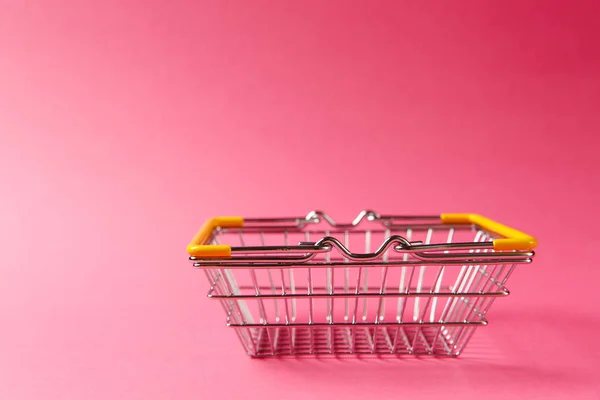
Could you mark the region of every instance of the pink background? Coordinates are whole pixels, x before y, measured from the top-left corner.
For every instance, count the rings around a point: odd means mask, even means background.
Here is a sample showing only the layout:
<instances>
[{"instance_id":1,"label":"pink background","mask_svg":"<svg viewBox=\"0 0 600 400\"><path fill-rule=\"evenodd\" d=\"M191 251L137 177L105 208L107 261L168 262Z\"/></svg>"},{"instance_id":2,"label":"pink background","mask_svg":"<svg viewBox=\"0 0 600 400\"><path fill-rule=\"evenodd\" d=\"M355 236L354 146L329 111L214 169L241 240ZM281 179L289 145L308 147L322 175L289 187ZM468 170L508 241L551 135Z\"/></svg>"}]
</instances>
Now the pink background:
<instances>
[{"instance_id":1,"label":"pink background","mask_svg":"<svg viewBox=\"0 0 600 400\"><path fill-rule=\"evenodd\" d=\"M597 2L506 1L431 2L123 1L34 1L0 0L0 399L201 399L416 398L600 398L598 262L595 258L599 182L600 62ZM540 243L535 264L518 268L509 285L512 295L493 305L488 326L479 330L460 359L326 360L253 360L245 355L233 331L227 330L220 305L205 298L208 287L203 274L188 264L184 246L206 218L216 215L296 216L317 208L347 221L365 207L385 213L477 212L536 235Z\"/></svg>"}]
</instances>

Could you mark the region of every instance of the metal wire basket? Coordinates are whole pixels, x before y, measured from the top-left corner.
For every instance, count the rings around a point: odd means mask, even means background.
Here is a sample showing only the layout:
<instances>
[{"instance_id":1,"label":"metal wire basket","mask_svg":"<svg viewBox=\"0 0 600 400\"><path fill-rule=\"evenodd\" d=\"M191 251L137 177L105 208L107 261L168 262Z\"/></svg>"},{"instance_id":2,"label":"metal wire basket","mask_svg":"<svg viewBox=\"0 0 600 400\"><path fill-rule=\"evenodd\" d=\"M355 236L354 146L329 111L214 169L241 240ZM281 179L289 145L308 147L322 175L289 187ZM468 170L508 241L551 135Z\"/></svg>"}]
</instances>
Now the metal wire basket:
<instances>
[{"instance_id":1,"label":"metal wire basket","mask_svg":"<svg viewBox=\"0 0 600 400\"><path fill-rule=\"evenodd\" d=\"M496 298L509 295L505 285L516 265L532 262L537 242L533 237L480 216L472 214L443 214L439 216L391 216L363 210L352 223L338 224L324 212L313 211L303 218L262 218L218 217L207 221L187 248L192 264L203 270L210 283L209 297L220 301L227 316L227 325L235 330L248 354L255 357L285 355L318 354L420 354L456 356L461 353L478 327L487 324L486 315Z\"/></svg>"}]
</instances>

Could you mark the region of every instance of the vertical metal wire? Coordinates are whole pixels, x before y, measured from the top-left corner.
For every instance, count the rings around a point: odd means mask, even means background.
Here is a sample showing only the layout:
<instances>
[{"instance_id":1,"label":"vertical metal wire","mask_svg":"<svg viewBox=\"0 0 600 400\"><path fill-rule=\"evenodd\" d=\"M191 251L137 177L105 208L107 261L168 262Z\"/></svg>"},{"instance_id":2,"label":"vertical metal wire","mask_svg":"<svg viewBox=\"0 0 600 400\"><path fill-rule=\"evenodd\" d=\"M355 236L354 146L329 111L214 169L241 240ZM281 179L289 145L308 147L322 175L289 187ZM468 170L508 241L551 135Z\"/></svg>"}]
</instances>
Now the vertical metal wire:
<instances>
[{"instance_id":1,"label":"vertical metal wire","mask_svg":"<svg viewBox=\"0 0 600 400\"><path fill-rule=\"evenodd\" d=\"M379 300L377 308L375 315L375 323L378 324L384 319L385 309L385 299L383 295L386 289L386 283L388 270L388 266L386 264L382 269L382 281L379 292ZM372 351L374 354L377 350L377 339L378 327L376 324L373 331L373 344ZM387 264L389 257L389 253L390 252L386 251L383 256L383 262ZM387 240L391 236L391 232L389 228L385 232L384 236L385 236L384 240ZM383 328L386 333L388 332Z\"/></svg>"},{"instance_id":2,"label":"vertical metal wire","mask_svg":"<svg viewBox=\"0 0 600 400\"><path fill-rule=\"evenodd\" d=\"M267 269L267 272L270 285L272 293L275 294L277 293L276 287L273 278L271 269ZM280 322L280 318L279 307L277 299L274 299L273 302L274 302L275 314L275 320L277 323ZM264 232L260 230L259 235L262 247L263 246L265 246Z\"/></svg>"},{"instance_id":3,"label":"vertical metal wire","mask_svg":"<svg viewBox=\"0 0 600 400\"><path fill-rule=\"evenodd\" d=\"M313 286L312 281L312 270L309 266L308 271L308 287L307 291L309 296L311 296L309 300L309 312L308 321L311 326L314 322L313 319L313 305L312 290ZM314 343L313 330L310 325L307 329L308 329L309 334L310 350L311 355L313 352Z\"/></svg>"},{"instance_id":4,"label":"vertical metal wire","mask_svg":"<svg viewBox=\"0 0 600 400\"><path fill-rule=\"evenodd\" d=\"M411 346L414 352L417 347L417 339L420 339L425 349L428 353L432 353L432 347L431 347L422 331L422 327L418 326L420 327L416 327L415 331L415 335Z\"/></svg>"},{"instance_id":5,"label":"vertical metal wire","mask_svg":"<svg viewBox=\"0 0 600 400\"><path fill-rule=\"evenodd\" d=\"M451 354L452 350L449 346L447 341L447 337L443 335L445 334L444 333L440 333L439 337L441 338L441 342L444 348L444 352L445 352L449 355Z\"/></svg>"},{"instance_id":6,"label":"vertical metal wire","mask_svg":"<svg viewBox=\"0 0 600 400\"><path fill-rule=\"evenodd\" d=\"M281 293L284 297L286 294L286 290L285 277L284 270L282 267L280 270L282 284L281 285L282 289ZM282 300L284 301L285 319L285 323L288 324L290 323L289 311L288 307L287 298L286 300L285 297Z\"/></svg>"},{"instance_id":7,"label":"vertical metal wire","mask_svg":"<svg viewBox=\"0 0 600 400\"><path fill-rule=\"evenodd\" d=\"M380 298L379 313L379 320L382 321L384 320L385 312L385 304L386 300L383 296ZM388 265L382 268L382 282L385 282L387 276L388 270ZM383 254L383 262L388 264L389 258L389 250ZM391 235L391 231L388 227L385 232L385 236L384 240L387 240ZM386 284L382 283L382 290L379 292L383 294L386 290Z\"/></svg>"},{"instance_id":8,"label":"vertical metal wire","mask_svg":"<svg viewBox=\"0 0 600 400\"><path fill-rule=\"evenodd\" d=\"M217 286L220 277L220 273L214 274L212 273L212 269L204 269L205 274L211 286L210 290L218 294L221 294L221 290ZM228 307L226 301L222 299L219 302L222 306L227 316L227 321L230 322L233 306ZM232 302L227 302L230 303Z\"/></svg>"},{"instance_id":9,"label":"vertical metal wire","mask_svg":"<svg viewBox=\"0 0 600 400\"><path fill-rule=\"evenodd\" d=\"M477 270L475 276L476 274L475 280L473 286L473 291L477 292L482 291L483 291L483 287L485 284L485 279L487 271L489 265L485 264L482 267ZM487 234L484 234L484 237L482 241L487 241L492 238ZM488 253L488 249L484 249L483 251L484 253Z\"/></svg>"},{"instance_id":10,"label":"vertical metal wire","mask_svg":"<svg viewBox=\"0 0 600 400\"><path fill-rule=\"evenodd\" d=\"M481 309L481 313L484 317L487 312L496 298L495 297L491 297L488 303L485 307ZM509 270L506 275L504 279L500 282L503 287L504 285L510 276L513 270L514 270L516 266L517 265L513 264L509 267Z\"/></svg>"},{"instance_id":11,"label":"vertical metal wire","mask_svg":"<svg viewBox=\"0 0 600 400\"><path fill-rule=\"evenodd\" d=\"M309 313L308 320L311 325L314 321L313 320L313 302L314 300L312 296L313 292L312 275L312 270L309 266L309 268L307 268L308 272L308 284L307 293L309 297L310 295L309 302Z\"/></svg>"},{"instance_id":12,"label":"vertical metal wire","mask_svg":"<svg viewBox=\"0 0 600 400\"><path fill-rule=\"evenodd\" d=\"M509 268L504 278L503 278L501 282L501 285L504 289L504 286L512 274L514 270L516 265L514 264L512 264Z\"/></svg>"},{"instance_id":13,"label":"vertical metal wire","mask_svg":"<svg viewBox=\"0 0 600 400\"><path fill-rule=\"evenodd\" d=\"M429 306L432 302L432 297L428 296L424 306L423 309L418 317L418 321L422 324L425 319L425 317L429 308ZM438 267L438 271L435 277L433 282L432 287L435 287L439 285L439 282L443 271L442 267ZM433 290L429 291L433 293Z\"/></svg>"},{"instance_id":14,"label":"vertical metal wire","mask_svg":"<svg viewBox=\"0 0 600 400\"><path fill-rule=\"evenodd\" d=\"M431 296L427 298L427 302L423 308L422 314L419 312L421 297L418 295L415 299L413 316L413 320L422 323L427 311L429 305L431 300ZM415 329L415 333L411 348L412 346L413 352L417 344L417 340L419 337L423 341L425 348L430 348L422 332L422 326L416 326ZM426 268L423 264L420 268L417 284L416 292L421 294ZM430 244L433 233L433 229L429 228L427 232L425 244ZM441 272L441 268L438 273L437 279L439 279L439 275ZM432 288L433 288L437 282L432 283Z\"/></svg>"},{"instance_id":15,"label":"vertical metal wire","mask_svg":"<svg viewBox=\"0 0 600 400\"><path fill-rule=\"evenodd\" d=\"M410 290L410 286L414 275L415 269L415 267L411 267L410 270L409 278L404 291L405 294L409 294ZM406 301L403 301L401 309L400 308L399 313L401 317L402 318L406 304ZM402 322L402 319L400 319L399 322ZM402 298L403 300L406 298Z\"/></svg>"},{"instance_id":16,"label":"vertical metal wire","mask_svg":"<svg viewBox=\"0 0 600 400\"><path fill-rule=\"evenodd\" d=\"M471 266L463 265L457 278L455 282L454 286L451 287L452 293L457 294L460 290L463 285L464 287L464 282L468 275L468 271L470 270ZM440 320L442 322L446 320L444 319L453 316L453 311L458 300L458 296L449 296L441 317ZM474 242L478 242L481 237L482 231L478 231L475 237ZM470 252L474 252L471 249Z\"/></svg>"},{"instance_id":17,"label":"vertical metal wire","mask_svg":"<svg viewBox=\"0 0 600 400\"><path fill-rule=\"evenodd\" d=\"M314 300L312 296L313 289L312 276L312 269L310 266L307 268L308 276L308 283L307 292L310 297L309 300L309 313L308 320L309 324L313 325L313 312ZM310 354L313 354L314 350L314 339L312 326L308 326L307 330L309 334ZM305 233L305 241L308 242L310 241L310 235L307 230Z\"/></svg>"},{"instance_id":18,"label":"vertical metal wire","mask_svg":"<svg viewBox=\"0 0 600 400\"><path fill-rule=\"evenodd\" d=\"M453 322L460 322L459 318L461 307L464 307L466 301L465 297L454 297L454 304L448 316L449 320ZM472 269L470 265L466 272L462 282L458 290L458 294L465 293L465 286L468 277ZM452 348L456 348L456 339L457 337L456 332L458 328L456 326L452 326L448 329L452 338L449 343L455 346Z\"/></svg>"},{"instance_id":19,"label":"vertical metal wire","mask_svg":"<svg viewBox=\"0 0 600 400\"><path fill-rule=\"evenodd\" d=\"M365 336L367 340L367 344L371 350L371 352L374 352L374 337L371 336L370 332L368 327L364 327L364 330Z\"/></svg>"},{"instance_id":20,"label":"vertical metal wire","mask_svg":"<svg viewBox=\"0 0 600 400\"><path fill-rule=\"evenodd\" d=\"M234 278L230 270L226 269L221 269L217 271L222 276L221 283L229 293L227 294L239 294L239 289L235 291L232 286L234 283ZM237 308L240 312L240 317L244 320L244 316L242 310L243 306L246 316L247 315L251 316L244 302L242 301L239 302L236 300L231 301L237 306ZM239 229L238 232L241 244L244 245L244 240L243 233L241 229ZM212 240L216 243L220 243L217 235L214 235ZM245 321L246 322L255 322L253 321ZM240 302L242 302L242 306L240 306ZM221 293L225 295L225 292Z\"/></svg>"},{"instance_id":21,"label":"vertical metal wire","mask_svg":"<svg viewBox=\"0 0 600 400\"><path fill-rule=\"evenodd\" d=\"M361 266L362 267L358 267L358 271L356 285L355 294L356 294L354 307L352 319L352 323L356 325L356 317L358 309L359 296L358 296L360 292L360 286L362 271L363 267Z\"/></svg>"},{"instance_id":22,"label":"vertical metal wire","mask_svg":"<svg viewBox=\"0 0 600 400\"><path fill-rule=\"evenodd\" d=\"M256 354L257 354L257 349L255 348L251 333L249 328L244 329L240 328L235 328L236 335L237 335L242 345L246 350L247 354L251 355ZM247 340L246 336L241 332L245 332L246 330L248 331L248 335L250 336Z\"/></svg>"},{"instance_id":23,"label":"vertical metal wire","mask_svg":"<svg viewBox=\"0 0 600 400\"><path fill-rule=\"evenodd\" d=\"M497 289L496 288L497 291L502 289L500 282L500 275L501 277L504 272L505 267L506 269L506 264L498 264L499 267L495 275L492 279L493 285L495 285Z\"/></svg>"},{"instance_id":24,"label":"vertical metal wire","mask_svg":"<svg viewBox=\"0 0 600 400\"><path fill-rule=\"evenodd\" d=\"M241 324L244 325L249 322L246 319L245 313L242 310L238 301L231 301L235 305L236 311L240 314L238 314L241 319ZM231 282L227 279L220 280L226 285L228 294L233 294L234 292ZM249 343L251 343L253 352L257 353L256 352L256 348L254 348L254 344L252 340L251 333L248 328L248 334L250 334L250 338ZM220 269L220 274L225 277L225 269ZM242 341L242 334L238 330L238 335ZM254 321L250 321L251 324Z\"/></svg>"},{"instance_id":25,"label":"vertical metal wire","mask_svg":"<svg viewBox=\"0 0 600 400\"><path fill-rule=\"evenodd\" d=\"M438 328L433 328L435 333L431 345L432 352L435 352L435 347L440 336L443 336L444 327L442 326ZM438 281L435 286L435 293L439 293L442 286L443 275L446 267L445 265L441 266L440 276ZM438 297L434 297L430 315L430 322L434 322L436 318L435 317L435 313L438 300ZM450 228L448 234L447 243L452 243L455 230L454 228ZM442 320L443 312L440 317L440 321ZM450 253L447 249L444 253Z\"/></svg>"},{"instance_id":26,"label":"vertical metal wire","mask_svg":"<svg viewBox=\"0 0 600 400\"><path fill-rule=\"evenodd\" d=\"M496 272L499 267L499 264L493 264L490 270L486 271L486 277L485 282L483 286L483 293L494 292L493 290L494 286L496 286L495 278L494 277Z\"/></svg>"},{"instance_id":27,"label":"vertical metal wire","mask_svg":"<svg viewBox=\"0 0 600 400\"><path fill-rule=\"evenodd\" d=\"M455 298L455 301L453 307L449 314L449 318L453 321L462 321L465 310L468 310L469 304L473 309L476 305L471 303L465 297ZM465 274L458 291L460 293L468 293L475 277L479 269L480 265L470 265ZM458 326L454 326L449 329L450 333L449 333L453 338L450 342L455 350L458 348L458 342L465 328L464 326L456 327ZM476 236L476 241L484 241L488 234L480 230ZM479 249L474 252L480 253Z\"/></svg>"},{"instance_id":28,"label":"vertical metal wire","mask_svg":"<svg viewBox=\"0 0 600 400\"><path fill-rule=\"evenodd\" d=\"M345 266L344 271L344 292L349 294L349 268ZM347 296L345 299L345 308L344 319L346 322L349 318L349 299ZM344 232L344 244L347 249L349 249L349 231L346 229ZM348 258L344 257L344 262L346 263L350 262Z\"/></svg>"},{"instance_id":29,"label":"vertical metal wire","mask_svg":"<svg viewBox=\"0 0 600 400\"><path fill-rule=\"evenodd\" d=\"M472 326L468 328L468 332L469 331L466 337L460 346L458 346L456 350L455 355L459 355L464 349L472 337L477 327L476 326Z\"/></svg>"},{"instance_id":30,"label":"vertical metal wire","mask_svg":"<svg viewBox=\"0 0 600 400\"><path fill-rule=\"evenodd\" d=\"M371 231L367 230L365 233L365 252L370 254L371 242ZM363 292L368 293L368 276L369 268L365 266L364 275ZM363 315L362 320L365 321L367 320L368 310L368 299L366 296L363 300Z\"/></svg>"},{"instance_id":31,"label":"vertical metal wire","mask_svg":"<svg viewBox=\"0 0 600 400\"><path fill-rule=\"evenodd\" d=\"M402 297L399 297L398 300L396 320L399 322L402 322L406 299ZM405 291L404 287L405 283L406 267L402 266L401 269L401 273L399 287L399 292L401 293ZM412 230L407 228L406 234L406 238L410 243L412 236ZM403 256L403 260L405 263L408 259L408 254L405 253ZM408 267L412 270L414 270L414 267ZM408 293L408 286L406 290Z\"/></svg>"},{"instance_id":32,"label":"vertical metal wire","mask_svg":"<svg viewBox=\"0 0 600 400\"><path fill-rule=\"evenodd\" d=\"M260 322L264 324L267 324L267 318L266 313L261 295L260 289L258 284L256 274L254 269L250 269L249 272L250 272L251 278L257 298L259 307Z\"/></svg>"},{"instance_id":33,"label":"vertical metal wire","mask_svg":"<svg viewBox=\"0 0 600 400\"><path fill-rule=\"evenodd\" d=\"M372 233L369 229L365 233L365 252L370 254L371 250L371 237ZM363 288L363 292L367 293L369 292L368 281L368 277L369 267L365 267L364 274ZM374 352L374 339L371 335L368 327L365 327L364 331L367 339L368 344ZM366 321L368 317L368 297L364 297L363 302L363 312L362 321Z\"/></svg>"},{"instance_id":34,"label":"vertical metal wire","mask_svg":"<svg viewBox=\"0 0 600 400\"><path fill-rule=\"evenodd\" d=\"M268 321L268 316L267 316L263 300L262 299L260 289L256 275L254 269L250 269L251 278L253 283L258 301L259 311L261 318L262 323L265 327L265 328L259 328L261 333L265 329L267 333L269 343L272 354L275 352L274 343L269 331L267 327ZM261 339L258 337L257 343L257 347L260 346Z\"/></svg>"},{"instance_id":35,"label":"vertical metal wire","mask_svg":"<svg viewBox=\"0 0 600 400\"><path fill-rule=\"evenodd\" d=\"M460 293L469 293L476 277L481 275L478 273L482 265L473 265L471 271L472 273L469 278L468 282L463 282L464 286L460 288ZM455 313L456 317L456 320L462 320L467 309L468 309L466 299L461 297L461 302L457 308ZM481 236L482 240L480 241L484 241L487 236L484 232ZM475 252L477 253L482 252L478 248Z\"/></svg>"},{"instance_id":36,"label":"vertical metal wire","mask_svg":"<svg viewBox=\"0 0 600 400\"><path fill-rule=\"evenodd\" d=\"M480 304L484 304L485 300L485 296L479 296L473 301L471 306L469 308L465 303L463 306L461 312L458 316L459 319L464 319L465 321L469 321L472 315L477 312L477 308L480 307ZM485 284L485 280L482 279L487 268L487 265L485 265L481 268L478 269L479 265L475 266L476 271L473 275L477 279L474 283L471 290L471 286L467 286L467 291L477 292L481 291L480 284L483 281ZM491 238L486 234L483 234L483 241L488 241L486 240ZM483 252L488 252L488 249L484 249ZM473 279L472 281L469 283L473 283Z\"/></svg>"},{"instance_id":37,"label":"vertical metal wire","mask_svg":"<svg viewBox=\"0 0 600 400\"><path fill-rule=\"evenodd\" d=\"M425 265L420 267L419 277L418 275L416 292L419 293L421 292L425 273L426 267ZM419 320L420 295L415 298L414 305L413 320L415 321ZM431 238L433 233L433 229L428 229L425 244L430 244Z\"/></svg>"},{"instance_id":38,"label":"vertical metal wire","mask_svg":"<svg viewBox=\"0 0 600 400\"><path fill-rule=\"evenodd\" d=\"M331 323L332 321L332 298L331 296L333 292L332 279L332 275L333 271L331 267L327 267L326 270L326 290L329 295L327 299L327 313L326 320ZM331 262L330 251L325 254L325 261L328 265ZM326 231L324 236L330 236L330 232Z\"/></svg>"},{"instance_id":39,"label":"vertical metal wire","mask_svg":"<svg viewBox=\"0 0 600 400\"><path fill-rule=\"evenodd\" d=\"M332 327L334 323L335 302L335 299L333 298L335 282L334 281L334 271L332 268L331 275L331 281L330 290L329 294L333 297L330 297L331 302L330 313L330 319L329 321L331 325ZM331 349L330 349L333 354L334 351L334 346L333 329L334 328L330 327L329 332L331 340Z\"/></svg>"},{"instance_id":40,"label":"vertical metal wire","mask_svg":"<svg viewBox=\"0 0 600 400\"><path fill-rule=\"evenodd\" d=\"M474 313L479 313L480 318L483 318L495 299L495 297L491 297L488 299L482 296L475 301L475 302L471 307L469 313L465 317L466 320L470 320L471 315ZM492 271L488 275L488 280L484 284L482 289L484 292L489 285L489 291L494 284L498 285L498 278L504 268L505 265L501 265L495 278L493 278L494 273L499 265L495 265ZM456 336L457 339L454 347L458 355L464 348L472 336L475 330L474 326L470 331L467 331L467 336L461 345L459 342L460 338L465 332L465 330L461 330ZM477 307L479 307L479 311L477 311ZM487 299L487 305L485 304Z\"/></svg>"},{"instance_id":41,"label":"vertical metal wire","mask_svg":"<svg viewBox=\"0 0 600 400\"><path fill-rule=\"evenodd\" d=\"M206 275L210 285L210 291L212 291L216 289L216 286L219 278L218 274L217 276L213 276L212 269L208 268L206 269L204 269L205 275Z\"/></svg>"},{"instance_id":42,"label":"vertical metal wire","mask_svg":"<svg viewBox=\"0 0 600 400\"><path fill-rule=\"evenodd\" d=\"M293 354L294 350L292 337L292 333L290 325L290 320L288 304L288 300L285 297L281 299L284 303L285 317L285 324L287 325L288 341L290 354ZM284 297L286 294L285 274L283 268L280 269L281 279L281 283L282 291L281 293Z\"/></svg>"},{"instance_id":43,"label":"vertical metal wire","mask_svg":"<svg viewBox=\"0 0 600 400\"><path fill-rule=\"evenodd\" d=\"M240 244L243 248L245 245L245 241L243 236L243 232L242 229L238 229L239 241L240 239Z\"/></svg>"},{"instance_id":44,"label":"vertical metal wire","mask_svg":"<svg viewBox=\"0 0 600 400\"><path fill-rule=\"evenodd\" d=\"M294 271L291 267L287 270L289 271L289 275L290 289L292 295L296 294L294 274ZM296 321L297 309L296 299L292 297L291 302L292 314L291 321L294 322ZM286 229L284 232L284 242L285 246L289 245L288 235L288 231Z\"/></svg>"},{"instance_id":45,"label":"vertical metal wire","mask_svg":"<svg viewBox=\"0 0 600 400\"><path fill-rule=\"evenodd\" d=\"M326 290L328 294L327 303L327 315L326 319L330 325L333 324L333 284L334 286L333 277L333 268L328 267L326 270ZM327 331L328 335L328 345L330 353L333 353L333 331L331 326ZM330 252L325 253L325 260L328 265L331 261ZM326 231L325 236L330 236L330 232Z\"/></svg>"},{"instance_id":46,"label":"vertical metal wire","mask_svg":"<svg viewBox=\"0 0 600 400\"><path fill-rule=\"evenodd\" d=\"M207 273L208 273L212 280L214 289L216 294L221 295L229 295L228 290L224 281L225 277L224 277L219 269L215 269L214 276L212 269L206 269ZM226 304L230 304L225 306L228 310L228 316L230 320L233 315L234 303L234 300L226 301ZM233 322L240 321L238 319Z\"/></svg>"},{"instance_id":47,"label":"vertical metal wire","mask_svg":"<svg viewBox=\"0 0 600 400\"><path fill-rule=\"evenodd\" d=\"M391 353L395 353L396 351L397 345L397 341L399 336L400 328L401 330L401 325L398 325L395 331L395 333L394 338L392 344Z\"/></svg>"},{"instance_id":48,"label":"vertical metal wire","mask_svg":"<svg viewBox=\"0 0 600 400\"><path fill-rule=\"evenodd\" d=\"M472 306L470 312L464 317L468 320L473 313L479 313L480 318L483 318L493 303L496 298L494 297L489 298L486 306L485 303L485 298L482 296L476 300ZM459 347L458 340L464 331L459 332L457 336L457 342L456 347L458 352L462 351L470 339L473 334L474 329L468 336ZM505 277L501 282L502 287L506 283L512 271L514 270L515 264L512 264L507 273ZM479 307L479 311L477 311L477 307ZM481 301L479 306L479 300Z\"/></svg>"},{"instance_id":49,"label":"vertical metal wire","mask_svg":"<svg viewBox=\"0 0 600 400\"><path fill-rule=\"evenodd\" d=\"M356 322L359 298L361 277L362 273L362 268L364 267L359 267L357 277L355 293L356 294L355 301L352 318L352 343L351 348L354 353L356 346Z\"/></svg>"},{"instance_id":50,"label":"vertical metal wire","mask_svg":"<svg viewBox=\"0 0 600 400\"><path fill-rule=\"evenodd\" d=\"M378 307L376 311L375 318L375 324L379 324L383 317L380 317L382 312L383 302L383 294L385 289L387 276L388 268L389 267L385 266L382 273L382 281L379 293L380 294ZM377 335L378 327L379 326L375 325L373 333L373 344L372 353L376 352L377 340Z\"/></svg>"},{"instance_id":51,"label":"vertical metal wire","mask_svg":"<svg viewBox=\"0 0 600 400\"><path fill-rule=\"evenodd\" d=\"M398 327L397 327L395 336L392 349L392 353L396 353L397 351L398 339L401 335L404 345L409 352L413 350L412 349L408 340L408 338L404 329L403 325L399 324L398 323Z\"/></svg>"},{"instance_id":52,"label":"vertical metal wire","mask_svg":"<svg viewBox=\"0 0 600 400\"><path fill-rule=\"evenodd\" d=\"M386 279L387 281L388 267L386 266L384 267L383 268L383 273L381 286L379 291L379 295L380 294L378 307L375 322L377 323L383 319L382 313L382 309L384 305L383 299L383 295L385 291Z\"/></svg>"},{"instance_id":53,"label":"vertical metal wire","mask_svg":"<svg viewBox=\"0 0 600 400\"><path fill-rule=\"evenodd\" d=\"M434 291L435 293L439 293L442 286L443 277L446 266L442 264L439 278L435 286ZM435 322L435 312L437 305L438 297L434 297L430 315L430 322ZM446 243L452 243L453 239L454 232L454 228L450 228L449 231ZM450 253L447 249L444 253Z\"/></svg>"},{"instance_id":54,"label":"vertical metal wire","mask_svg":"<svg viewBox=\"0 0 600 400\"><path fill-rule=\"evenodd\" d=\"M291 266L288 270L291 294L294 295L296 294L294 274L294 270ZM295 344L296 340L295 336L296 332L296 329L292 327L289 331L290 349L290 354L294 353ZM296 320L296 299L292 297L291 302L291 323L293 324ZM288 231L284 229L284 245L287 246L289 245L288 235ZM286 304L286 317L287 315L287 302ZM282 284L284 280L282 276Z\"/></svg>"},{"instance_id":55,"label":"vertical metal wire","mask_svg":"<svg viewBox=\"0 0 600 400\"><path fill-rule=\"evenodd\" d=\"M393 346L392 341L390 337L389 331L389 327L384 327L383 330L384 335L384 339L389 351L392 352L393 352Z\"/></svg>"}]
</instances>

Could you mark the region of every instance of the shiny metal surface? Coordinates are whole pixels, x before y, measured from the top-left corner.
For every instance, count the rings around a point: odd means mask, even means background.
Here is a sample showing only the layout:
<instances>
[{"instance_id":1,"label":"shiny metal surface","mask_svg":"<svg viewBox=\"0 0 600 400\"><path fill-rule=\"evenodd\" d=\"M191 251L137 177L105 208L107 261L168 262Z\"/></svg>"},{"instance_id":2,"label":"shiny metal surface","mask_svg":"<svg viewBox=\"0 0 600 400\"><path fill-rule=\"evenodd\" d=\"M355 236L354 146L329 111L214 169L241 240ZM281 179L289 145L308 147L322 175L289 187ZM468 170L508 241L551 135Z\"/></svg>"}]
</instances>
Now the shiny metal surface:
<instances>
[{"instance_id":1,"label":"shiny metal surface","mask_svg":"<svg viewBox=\"0 0 600 400\"><path fill-rule=\"evenodd\" d=\"M327 233L315 242L303 241L296 245L264 245L264 238L259 245L245 245L243 237L248 234L257 234L262 238L267 234L279 234L287 236L291 233L309 232L312 227L323 224L333 229L335 233L348 232L363 232L367 235L377 232L389 232L403 230L415 232L417 228L428 232L470 229L464 226L450 226L441 224L439 216L383 216L373 211L366 210L361 212L351 224L339 224L326 214L319 211L313 211L303 218L245 219L245 227L237 229L241 246L232 246L232 258L222 259L189 257L197 266L221 263L294 263L311 262L319 253L331 253L334 249L345 258L352 261L375 261L388 254L390 249L399 254L409 254L411 259L432 261L463 260L468 262L487 259L503 262L528 263L534 255L533 251L497 252L492 251L481 253L473 250L493 249L492 242L467 242L423 243L419 241L412 241L401 235L391 235L384 240L376 251L353 252L337 238L329 235L330 230L318 230ZM378 230L360 228L367 222L379 226ZM227 229L221 229L213 236L213 242L219 234L227 233ZM420 221L414 226L410 225L410 221Z\"/></svg>"},{"instance_id":2,"label":"shiny metal surface","mask_svg":"<svg viewBox=\"0 0 600 400\"><path fill-rule=\"evenodd\" d=\"M384 355L415 354L456 356L462 352L477 328L487 324L486 315L496 298L508 297L509 292L505 285L517 265L532 263L534 251L495 252L492 245L493 234L474 227L443 225L438 216L388 216L365 210L349 224L337 223L325 213L314 211L303 217L246 219L242 229L221 229L214 232L210 243L232 243L232 257L224 259L203 259L190 257L192 264L204 272L210 284L209 297L220 302L227 316L227 325L235 330L247 353L255 357L295 355L338 354L371 354Z\"/></svg>"}]
</instances>

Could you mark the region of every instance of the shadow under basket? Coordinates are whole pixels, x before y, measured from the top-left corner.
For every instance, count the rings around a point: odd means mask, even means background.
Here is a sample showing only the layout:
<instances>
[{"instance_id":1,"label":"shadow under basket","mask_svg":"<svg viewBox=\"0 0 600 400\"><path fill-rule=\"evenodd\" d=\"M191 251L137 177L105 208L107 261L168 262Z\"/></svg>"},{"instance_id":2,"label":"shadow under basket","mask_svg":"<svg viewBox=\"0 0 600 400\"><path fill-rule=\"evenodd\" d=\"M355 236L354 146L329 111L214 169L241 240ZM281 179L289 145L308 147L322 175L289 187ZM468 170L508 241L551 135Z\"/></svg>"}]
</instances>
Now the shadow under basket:
<instances>
[{"instance_id":1,"label":"shadow under basket","mask_svg":"<svg viewBox=\"0 0 600 400\"><path fill-rule=\"evenodd\" d=\"M472 214L443 214L439 216L388 216L364 210L352 223L338 224L323 212L313 211L303 218L258 218L222 217L208 220L188 247L191 263L205 273L210 285L209 297L220 302L225 312L228 326L236 332L246 352L253 357L332 354L352 354L391 355L406 354L456 356L463 351L477 328L487 324L486 315L496 298L509 295L506 284L517 265L532 263L536 242L533 237L483 217Z\"/></svg>"}]
</instances>

